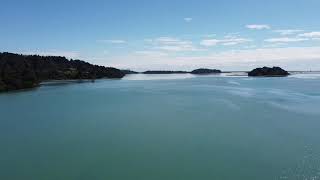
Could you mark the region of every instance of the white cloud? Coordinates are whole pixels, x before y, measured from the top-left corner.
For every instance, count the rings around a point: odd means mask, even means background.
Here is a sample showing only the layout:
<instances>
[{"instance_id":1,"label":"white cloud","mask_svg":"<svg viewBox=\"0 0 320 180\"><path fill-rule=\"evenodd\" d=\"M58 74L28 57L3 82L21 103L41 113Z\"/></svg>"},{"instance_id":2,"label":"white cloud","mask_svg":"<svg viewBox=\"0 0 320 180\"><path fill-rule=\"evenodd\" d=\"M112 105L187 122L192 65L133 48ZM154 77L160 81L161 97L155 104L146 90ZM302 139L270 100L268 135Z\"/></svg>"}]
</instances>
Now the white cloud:
<instances>
[{"instance_id":1,"label":"white cloud","mask_svg":"<svg viewBox=\"0 0 320 180\"><path fill-rule=\"evenodd\" d=\"M266 42L275 43L284 43L295 42L299 42L311 40L318 40L320 37L320 32L308 32L310 33L305 33L299 34L294 37L288 37L272 38L263 40ZM277 30L273 32L277 32L281 34L282 35L290 35L295 34L302 31L303 30Z\"/></svg>"},{"instance_id":2,"label":"white cloud","mask_svg":"<svg viewBox=\"0 0 320 180\"><path fill-rule=\"evenodd\" d=\"M240 34L239 32L234 32L236 33L229 33L223 37L227 39L236 38L240 37L239 33Z\"/></svg>"},{"instance_id":3,"label":"white cloud","mask_svg":"<svg viewBox=\"0 0 320 180\"><path fill-rule=\"evenodd\" d=\"M283 37L281 38L272 38L264 40L265 42L276 43L282 43L297 42L306 41L309 39L305 38L298 38L294 37L294 38Z\"/></svg>"},{"instance_id":4,"label":"white cloud","mask_svg":"<svg viewBox=\"0 0 320 180\"><path fill-rule=\"evenodd\" d=\"M260 30L267 29L271 29L271 26L264 24L250 24L252 25L248 25L245 27L249 29Z\"/></svg>"},{"instance_id":5,"label":"white cloud","mask_svg":"<svg viewBox=\"0 0 320 180\"><path fill-rule=\"evenodd\" d=\"M153 41L153 42L163 45L191 45L192 43L191 41L181 40L177 38L167 37L160 37L154 40Z\"/></svg>"},{"instance_id":6,"label":"white cloud","mask_svg":"<svg viewBox=\"0 0 320 180\"><path fill-rule=\"evenodd\" d=\"M279 42L277 43L271 43L265 44L264 43L263 48L277 48L288 45L288 43Z\"/></svg>"},{"instance_id":7,"label":"white cloud","mask_svg":"<svg viewBox=\"0 0 320 180\"><path fill-rule=\"evenodd\" d=\"M180 52L186 51L184 52L189 51L205 51L205 49L203 49L197 48L191 45L177 45L173 46L161 46L156 49L167 51Z\"/></svg>"},{"instance_id":8,"label":"white cloud","mask_svg":"<svg viewBox=\"0 0 320 180\"><path fill-rule=\"evenodd\" d=\"M145 39L145 42L150 43L152 44L154 49L166 51L180 52L187 51L203 51L206 49L201 49L194 46L192 41L182 40L177 38L167 37L158 37L160 38L152 39L147 39L147 42Z\"/></svg>"},{"instance_id":9,"label":"white cloud","mask_svg":"<svg viewBox=\"0 0 320 180\"><path fill-rule=\"evenodd\" d=\"M206 51L206 49L198 48L191 44L182 44L180 45L174 45L160 46L155 48L157 49L166 51L181 52L189 52L202 51Z\"/></svg>"},{"instance_id":10,"label":"white cloud","mask_svg":"<svg viewBox=\"0 0 320 180\"><path fill-rule=\"evenodd\" d=\"M115 63L110 63L107 65L112 65L116 67L136 69L146 70L151 69L166 69L181 70L186 69L190 70L194 68L205 67L209 67L237 70L247 70L254 67L263 66L280 66L289 67L292 69L300 69L304 66L304 69L312 68L313 69L320 68L319 62L320 56L320 47L290 47L286 48L273 48L251 49L231 51L225 51L198 56L152 56L154 57L146 56L136 56L136 54L121 57L108 61L109 62L113 61Z\"/></svg>"},{"instance_id":11,"label":"white cloud","mask_svg":"<svg viewBox=\"0 0 320 180\"><path fill-rule=\"evenodd\" d=\"M320 32L311 32L307 33L299 34L300 37L311 38L320 38Z\"/></svg>"},{"instance_id":12,"label":"white cloud","mask_svg":"<svg viewBox=\"0 0 320 180\"><path fill-rule=\"evenodd\" d=\"M227 51L219 53L214 53L207 58L216 60L227 61L266 61L281 60L285 60L287 61L301 59L301 60L306 59L316 59L320 58L320 47L290 47L286 48L267 48L248 50Z\"/></svg>"},{"instance_id":13,"label":"white cloud","mask_svg":"<svg viewBox=\"0 0 320 180\"><path fill-rule=\"evenodd\" d=\"M217 39L205 39L207 40L202 40L200 43L201 45L209 47L211 46L215 46L221 41Z\"/></svg>"},{"instance_id":14,"label":"white cloud","mask_svg":"<svg viewBox=\"0 0 320 180\"><path fill-rule=\"evenodd\" d=\"M258 47L255 45L248 45L243 47L245 49L253 49Z\"/></svg>"},{"instance_id":15,"label":"white cloud","mask_svg":"<svg viewBox=\"0 0 320 180\"><path fill-rule=\"evenodd\" d=\"M216 34L208 34L203 36L203 37L207 38L211 38L217 36Z\"/></svg>"},{"instance_id":16,"label":"white cloud","mask_svg":"<svg viewBox=\"0 0 320 180\"><path fill-rule=\"evenodd\" d=\"M303 32L303 30L293 29L284 29L282 30L276 30L273 32L279 33L284 36L289 35L297 34L298 33Z\"/></svg>"},{"instance_id":17,"label":"white cloud","mask_svg":"<svg viewBox=\"0 0 320 180\"><path fill-rule=\"evenodd\" d=\"M225 41L221 44L228 46L231 45L237 45L239 44L251 42L253 40L242 38L234 38L232 39L223 40Z\"/></svg>"},{"instance_id":18,"label":"white cloud","mask_svg":"<svg viewBox=\"0 0 320 180\"><path fill-rule=\"evenodd\" d=\"M228 38L224 39L210 39L202 40L200 43L201 45L209 47L211 46L215 46L220 44L223 45L227 46L236 45L244 43L247 43L253 41L250 39L236 37L232 37L226 36Z\"/></svg>"},{"instance_id":19,"label":"white cloud","mask_svg":"<svg viewBox=\"0 0 320 180\"><path fill-rule=\"evenodd\" d=\"M102 43L119 44L123 44L128 43L124 40L121 40L115 39L113 40L97 40L97 42Z\"/></svg>"},{"instance_id":20,"label":"white cloud","mask_svg":"<svg viewBox=\"0 0 320 180\"><path fill-rule=\"evenodd\" d=\"M187 17L183 19L185 20L183 21L187 22L191 22L193 19L194 18Z\"/></svg>"},{"instance_id":21,"label":"white cloud","mask_svg":"<svg viewBox=\"0 0 320 180\"><path fill-rule=\"evenodd\" d=\"M135 54L143 56L160 57L158 56L167 56L168 54L163 52L157 51L136 51Z\"/></svg>"}]
</instances>

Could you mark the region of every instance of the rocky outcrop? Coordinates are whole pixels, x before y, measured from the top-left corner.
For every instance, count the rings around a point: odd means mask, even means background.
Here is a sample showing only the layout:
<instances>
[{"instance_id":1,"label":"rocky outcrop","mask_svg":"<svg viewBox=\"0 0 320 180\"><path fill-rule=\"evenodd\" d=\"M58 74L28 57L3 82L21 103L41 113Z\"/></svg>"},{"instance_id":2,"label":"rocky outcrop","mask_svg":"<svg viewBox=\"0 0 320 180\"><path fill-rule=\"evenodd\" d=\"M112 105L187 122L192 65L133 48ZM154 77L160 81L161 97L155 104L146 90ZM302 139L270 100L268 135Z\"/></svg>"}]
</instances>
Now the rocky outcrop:
<instances>
[{"instance_id":1,"label":"rocky outcrop","mask_svg":"<svg viewBox=\"0 0 320 180\"><path fill-rule=\"evenodd\" d=\"M273 68L268 67L265 67L261 68L257 68L253 70L248 73L248 76L264 76L273 77L282 76L286 76L290 75L289 72L286 71L279 67L271 67Z\"/></svg>"},{"instance_id":2,"label":"rocky outcrop","mask_svg":"<svg viewBox=\"0 0 320 180\"><path fill-rule=\"evenodd\" d=\"M21 55L9 53L0 53L0 91L6 91L30 88L38 86L41 81L50 80L82 79L116 78L122 78L125 74L120 70L113 68L94 65L83 61L77 60L69 60L64 57L50 56L35 56L37 55L29 56Z\"/></svg>"},{"instance_id":3,"label":"rocky outcrop","mask_svg":"<svg viewBox=\"0 0 320 180\"><path fill-rule=\"evenodd\" d=\"M221 70L213 69L208 69L200 68L202 69L197 69L192 71L191 74L203 75L208 74L216 74L221 73Z\"/></svg>"}]
</instances>

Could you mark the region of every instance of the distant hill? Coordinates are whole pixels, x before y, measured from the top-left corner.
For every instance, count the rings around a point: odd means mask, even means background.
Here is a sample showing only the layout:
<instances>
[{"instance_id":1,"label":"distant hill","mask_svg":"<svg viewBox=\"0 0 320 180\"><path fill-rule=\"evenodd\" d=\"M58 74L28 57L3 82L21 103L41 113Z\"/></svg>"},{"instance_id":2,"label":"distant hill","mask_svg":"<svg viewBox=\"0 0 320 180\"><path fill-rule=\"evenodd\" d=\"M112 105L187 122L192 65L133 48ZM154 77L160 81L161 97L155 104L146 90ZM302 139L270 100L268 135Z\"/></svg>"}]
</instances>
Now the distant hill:
<instances>
[{"instance_id":1,"label":"distant hill","mask_svg":"<svg viewBox=\"0 0 320 180\"><path fill-rule=\"evenodd\" d=\"M248 71L248 76L271 76L269 77L276 76L286 76L290 75L290 73L283 69L279 67L264 67L262 68L257 68L249 72Z\"/></svg>"},{"instance_id":2,"label":"distant hill","mask_svg":"<svg viewBox=\"0 0 320 180\"><path fill-rule=\"evenodd\" d=\"M162 71L158 70L160 71L146 71L142 73L145 74L185 74L190 72L184 71Z\"/></svg>"},{"instance_id":3,"label":"distant hill","mask_svg":"<svg viewBox=\"0 0 320 180\"><path fill-rule=\"evenodd\" d=\"M163 71L159 70L155 71L146 71L142 73L144 74L189 74L187 73L199 75L206 74L212 74L221 73L221 71L216 69L211 69L199 68L201 69L197 69L190 72L188 71Z\"/></svg>"},{"instance_id":4,"label":"distant hill","mask_svg":"<svg viewBox=\"0 0 320 180\"><path fill-rule=\"evenodd\" d=\"M84 61L78 60L69 60L65 57L53 56L24 55L15 54L11 53L0 53L0 91L6 91L30 88L38 86L41 81L50 80L82 79L116 78L121 78L125 75L122 71L115 68L93 65Z\"/></svg>"},{"instance_id":5,"label":"distant hill","mask_svg":"<svg viewBox=\"0 0 320 180\"><path fill-rule=\"evenodd\" d=\"M126 70L121 70L123 73L127 75L128 74L138 74L140 73L135 71L124 69Z\"/></svg>"},{"instance_id":6,"label":"distant hill","mask_svg":"<svg viewBox=\"0 0 320 180\"><path fill-rule=\"evenodd\" d=\"M191 74L199 74L197 75L206 74L215 74L222 73L222 71L221 70L213 69L209 69L201 68L199 69L198 69L191 71Z\"/></svg>"}]
</instances>

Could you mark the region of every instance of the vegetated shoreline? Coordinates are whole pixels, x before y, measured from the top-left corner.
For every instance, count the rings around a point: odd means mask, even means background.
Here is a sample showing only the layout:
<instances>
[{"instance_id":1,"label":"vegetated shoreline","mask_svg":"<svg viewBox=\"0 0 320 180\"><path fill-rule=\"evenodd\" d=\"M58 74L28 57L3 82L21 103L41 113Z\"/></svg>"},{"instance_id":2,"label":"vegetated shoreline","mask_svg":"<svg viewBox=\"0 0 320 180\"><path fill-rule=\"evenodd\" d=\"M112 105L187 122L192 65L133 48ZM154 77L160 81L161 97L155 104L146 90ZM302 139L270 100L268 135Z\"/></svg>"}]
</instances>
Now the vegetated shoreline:
<instances>
[{"instance_id":1,"label":"vegetated shoreline","mask_svg":"<svg viewBox=\"0 0 320 180\"><path fill-rule=\"evenodd\" d=\"M93 81L96 79L106 78L115 79L120 79L124 77L125 73L118 69L111 67L107 67L95 65L89 63L84 61L68 59L64 57L58 56L49 56L29 55L25 55L10 53L4 52L6 53L0 53L0 92L10 91L33 88L39 86L41 82L52 80L78 80L89 79Z\"/></svg>"},{"instance_id":2,"label":"vegetated shoreline","mask_svg":"<svg viewBox=\"0 0 320 180\"><path fill-rule=\"evenodd\" d=\"M28 55L17 54L4 52L5 53L0 53L0 92L5 92L26 89L34 88L39 86L43 83L55 81L60 81L84 82L89 81L93 82L97 79L107 78L108 79L120 79L129 74L184 74L205 75L227 73L217 69L212 69L202 68L191 71L163 71L163 70L139 72L128 70L121 70L116 68L94 65L84 61L79 60L67 59L66 57L58 56L50 56ZM248 76L257 77L281 77L290 75L290 73L279 67L265 67L261 68L257 68L249 72L246 72Z\"/></svg>"}]
</instances>

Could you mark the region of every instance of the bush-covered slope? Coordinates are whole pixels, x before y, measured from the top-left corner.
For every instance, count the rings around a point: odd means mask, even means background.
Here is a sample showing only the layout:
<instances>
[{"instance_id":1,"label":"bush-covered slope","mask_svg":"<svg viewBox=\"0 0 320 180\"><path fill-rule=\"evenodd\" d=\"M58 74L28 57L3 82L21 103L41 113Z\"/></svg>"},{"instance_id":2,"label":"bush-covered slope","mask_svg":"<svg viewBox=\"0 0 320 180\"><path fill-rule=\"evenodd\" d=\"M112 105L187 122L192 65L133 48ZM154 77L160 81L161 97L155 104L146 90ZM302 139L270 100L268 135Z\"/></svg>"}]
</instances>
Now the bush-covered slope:
<instances>
[{"instance_id":1,"label":"bush-covered slope","mask_svg":"<svg viewBox=\"0 0 320 180\"><path fill-rule=\"evenodd\" d=\"M0 91L6 91L22 89L27 88L31 88L39 85L39 82L46 80L53 80L76 79L88 79L111 78L121 78L125 75L122 71L115 68L93 65L89 63L83 61L77 60L69 60L64 57L54 56L20 55L18 54L6 53L0 53Z\"/></svg>"}]
</instances>

